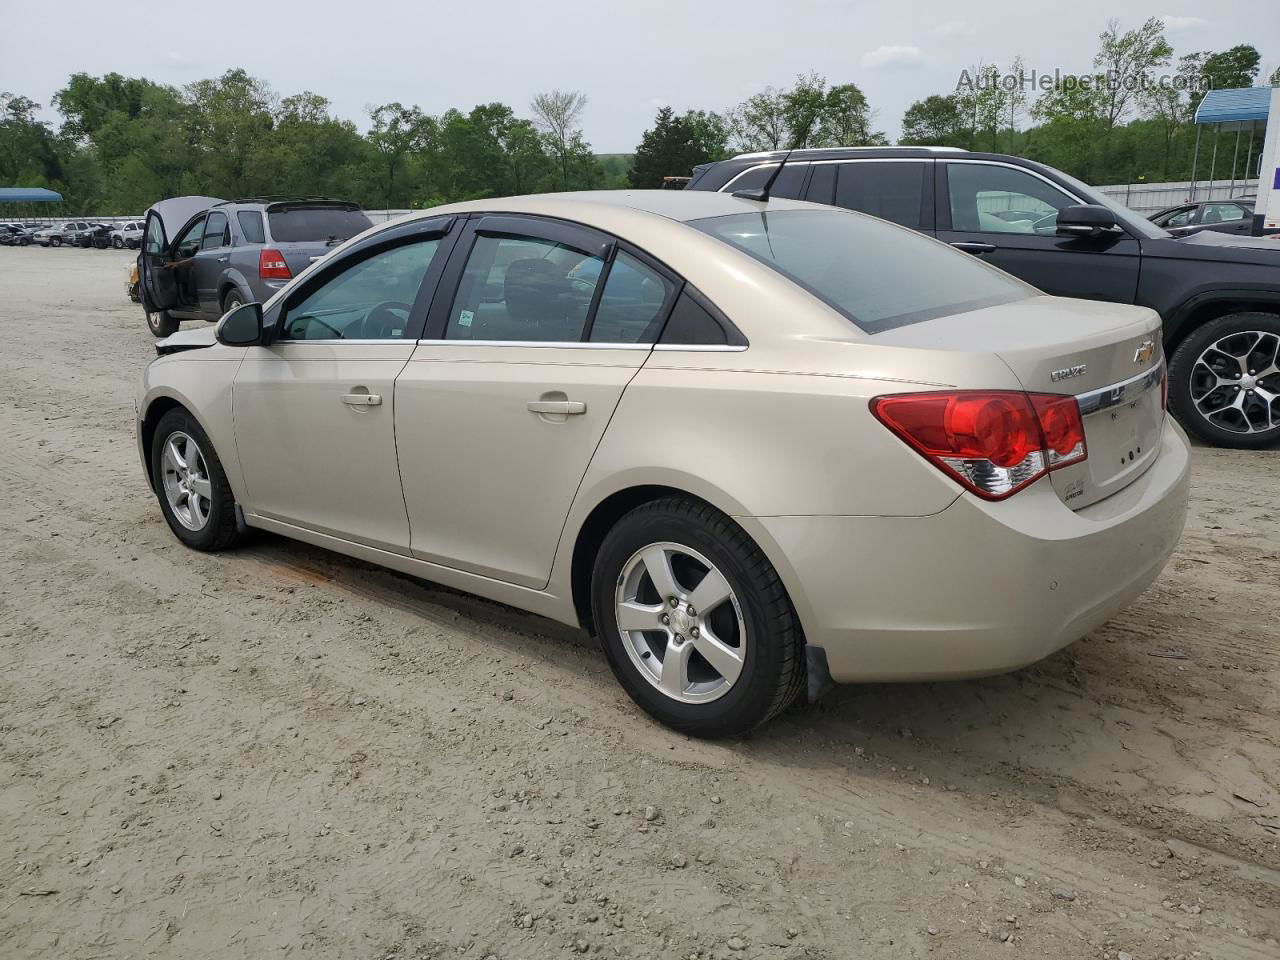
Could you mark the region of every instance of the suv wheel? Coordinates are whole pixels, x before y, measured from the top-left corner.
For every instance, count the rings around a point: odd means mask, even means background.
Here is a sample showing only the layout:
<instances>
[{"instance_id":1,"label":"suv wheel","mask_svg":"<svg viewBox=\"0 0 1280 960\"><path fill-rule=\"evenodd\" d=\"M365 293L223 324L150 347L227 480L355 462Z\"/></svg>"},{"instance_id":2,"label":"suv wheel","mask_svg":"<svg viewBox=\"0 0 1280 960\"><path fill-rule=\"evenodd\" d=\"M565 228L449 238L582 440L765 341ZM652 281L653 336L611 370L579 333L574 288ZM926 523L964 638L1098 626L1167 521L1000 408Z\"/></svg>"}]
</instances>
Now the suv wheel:
<instances>
[{"instance_id":1,"label":"suv wheel","mask_svg":"<svg viewBox=\"0 0 1280 960\"><path fill-rule=\"evenodd\" d=\"M242 295L234 288L227 292L222 303L222 313L225 314L243 305L244 301Z\"/></svg>"},{"instance_id":2,"label":"suv wheel","mask_svg":"<svg viewBox=\"0 0 1280 960\"><path fill-rule=\"evenodd\" d=\"M112 246L116 249L120 249L124 248L125 244L123 240L117 236L112 238Z\"/></svg>"},{"instance_id":3,"label":"suv wheel","mask_svg":"<svg viewBox=\"0 0 1280 960\"><path fill-rule=\"evenodd\" d=\"M795 701L805 681L804 644L798 621L778 575L760 549L733 520L708 505L687 497L672 497L642 505L624 516L607 534L596 558L592 581L592 609L596 630L616 677L635 702L662 723L695 737L738 736L771 719Z\"/></svg>"},{"instance_id":4,"label":"suv wheel","mask_svg":"<svg viewBox=\"0 0 1280 960\"><path fill-rule=\"evenodd\" d=\"M1170 361L1170 406L1185 428L1209 443L1229 448L1261 448L1280 442L1280 316L1266 313L1239 313L1220 317L1196 329L1181 343Z\"/></svg>"},{"instance_id":5,"label":"suv wheel","mask_svg":"<svg viewBox=\"0 0 1280 960\"><path fill-rule=\"evenodd\" d=\"M50 245L54 247L60 247L62 242L61 238L57 236L53 236L49 241Z\"/></svg>"},{"instance_id":6,"label":"suv wheel","mask_svg":"<svg viewBox=\"0 0 1280 960\"><path fill-rule=\"evenodd\" d=\"M153 312L147 311L146 316L147 324L153 336L160 338L167 337L177 332L179 328L179 321L171 316L168 311L159 311Z\"/></svg>"}]
</instances>

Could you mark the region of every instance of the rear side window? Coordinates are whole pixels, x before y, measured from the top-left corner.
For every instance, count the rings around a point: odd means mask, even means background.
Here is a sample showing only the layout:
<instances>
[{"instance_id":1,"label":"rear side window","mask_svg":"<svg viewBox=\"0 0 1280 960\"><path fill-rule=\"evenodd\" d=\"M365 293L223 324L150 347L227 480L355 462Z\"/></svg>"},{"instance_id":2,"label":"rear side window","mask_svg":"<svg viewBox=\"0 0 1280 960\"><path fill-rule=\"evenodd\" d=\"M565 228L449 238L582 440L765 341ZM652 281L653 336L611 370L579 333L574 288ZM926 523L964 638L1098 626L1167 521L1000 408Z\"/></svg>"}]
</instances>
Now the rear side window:
<instances>
[{"instance_id":1,"label":"rear side window","mask_svg":"<svg viewBox=\"0 0 1280 960\"><path fill-rule=\"evenodd\" d=\"M840 163L835 195L836 206L865 213L915 229L920 229L925 164L916 162L864 162Z\"/></svg>"},{"instance_id":2,"label":"rear side window","mask_svg":"<svg viewBox=\"0 0 1280 960\"><path fill-rule=\"evenodd\" d=\"M344 241L355 236L371 226L369 219L362 211L332 207L308 207L289 206L280 208L267 208L271 236L275 242L311 242Z\"/></svg>"},{"instance_id":3,"label":"rear side window","mask_svg":"<svg viewBox=\"0 0 1280 960\"><path fill-rule=\"evenodd\" d=\"M626 252L619 252L610 268L588 339L600 343L652 343L657 337L668 302L673 291L672 285L661 275Z\"/></svg>"},{"instance_id":4,"label":"rear side window","mask_svg":"<svg viewBox=\"0 0 1280 960\"><path fill-rule=\"evenodd\" d=\"M739 214L689 221L689 225L733 246L774 269L870 333L942 316L1035 296L1034 289L968 255L912 231L835 210L786 210Z\"/></svg>"},{"instance_id":5,"label":"rear side window","mask_svg":"<svg viewBox=\"0 0 1280 960\"><path fill-rule=\"evenodd\" d=\"M786 164L770 189L770 196L778 198L793 199L800 199L804 180L808 168L807 164ZM776 170L776 164L748 170L723 188L723 192L731 193L736 191L763 187L767 179Z\"/></svg>"},{"instance_id":6,"label":"rear side window","mask_svg":"<svg viewBox=\"0 0 1280 960\"><path fill-rule=\"evenodd\" d=\"M236 216L241 231L247 243L252 244L260 244L265 243L265 238L262 214L256 211L239 211Z\"/></svg>"},{"instance_id":7,"label":"rear side window","mask_svg":"<svg viewBox=\"0 0 1280 960\"><path fill-rule=\"evenodd\" d=\"M726 345L730 343L728 333L718 320L686 290L678 299L664 329L660 342L664 344L710 346Z\"/></svg>"},{"instance_id":8,"label":"rear side window","mask_svg":"<svg viewBox=\"0 0 1280 960\"><path fill-rule=\"evenodd\" d=\"M813 173L806 194L806 199L811 202L815 202L830 205L834 203L835 184L838 165L827 163L814 165Z\"/></svg>"}]
</instances>

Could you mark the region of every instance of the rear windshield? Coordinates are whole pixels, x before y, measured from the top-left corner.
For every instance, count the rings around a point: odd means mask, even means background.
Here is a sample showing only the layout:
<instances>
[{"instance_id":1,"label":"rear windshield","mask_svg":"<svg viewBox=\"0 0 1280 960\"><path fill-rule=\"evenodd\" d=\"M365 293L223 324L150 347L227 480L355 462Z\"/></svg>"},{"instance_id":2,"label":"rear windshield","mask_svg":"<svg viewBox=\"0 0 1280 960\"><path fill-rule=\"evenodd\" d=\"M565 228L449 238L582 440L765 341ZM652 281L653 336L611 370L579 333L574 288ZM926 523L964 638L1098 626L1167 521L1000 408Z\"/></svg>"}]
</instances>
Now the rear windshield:
<instances>
[{"instance_id":1,"label":"rear windshield","mask_svg":"<svg viewBox=\"0 0 1280 960\"><path fill-rule=\"evenodd\" d=\"M267 209L272 239L279 242L301 242L339 240L347 240L372 226L370 221L363 211L330 207L287 207L279 209Z\"/></svg>"},{"instance_id":2,"label":"rear windshield","mask_svg":"<svg viewBox=\"0 0 1280 960\"><path fill-rule=\"evenodd\" d=\"M763 211L688 221L690 225L731 245L773 268L844 315L865 332L874 333L912 323L1034 296L1036 290L967 255L912 231L859 215L835 210Z\"/></svg>"}]
</instances>

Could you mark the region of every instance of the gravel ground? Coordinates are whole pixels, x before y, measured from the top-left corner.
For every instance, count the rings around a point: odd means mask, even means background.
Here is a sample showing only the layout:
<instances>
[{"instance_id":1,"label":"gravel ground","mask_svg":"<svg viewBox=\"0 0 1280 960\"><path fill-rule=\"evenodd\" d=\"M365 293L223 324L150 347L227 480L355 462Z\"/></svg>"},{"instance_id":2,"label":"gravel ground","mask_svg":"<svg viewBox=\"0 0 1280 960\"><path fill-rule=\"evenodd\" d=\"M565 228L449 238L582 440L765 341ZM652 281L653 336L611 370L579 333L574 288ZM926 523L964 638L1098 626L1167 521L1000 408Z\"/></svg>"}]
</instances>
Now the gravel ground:
<instances>
[{"instance_id":1,"label":"gravel ground","mask_svg":"<svg viewBox=\"0 0 1280 960\"><path fill-rule=\"evenodd\" d=\"M124 253L26 248L0 250L0 875L0 957L25 958L543 958L580 954L639 958L1124 957L1277 958L1280 945L1280 454L1196 449L1192 510L1180 550L1160 580L1126 614L1045 662L1009 676L969 682L844 688L741 742L698 743L655 726L624 697L589 638L536 617L266 534L225 555L191 553L173 539L141 477L131 425L134 384L153 347L138 306L124 299Z\"/></svg>"}]
</instances>

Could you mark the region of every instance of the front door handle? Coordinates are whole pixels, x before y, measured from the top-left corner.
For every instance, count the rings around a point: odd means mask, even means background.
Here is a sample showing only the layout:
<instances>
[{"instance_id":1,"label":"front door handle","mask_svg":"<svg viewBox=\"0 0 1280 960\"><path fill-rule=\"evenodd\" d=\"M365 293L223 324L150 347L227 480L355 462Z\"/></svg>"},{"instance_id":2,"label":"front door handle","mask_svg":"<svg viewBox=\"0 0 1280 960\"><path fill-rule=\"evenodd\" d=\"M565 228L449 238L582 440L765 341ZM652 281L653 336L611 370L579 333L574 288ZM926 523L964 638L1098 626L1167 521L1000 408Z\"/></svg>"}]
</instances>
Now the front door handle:
<instances>
[{"instance_id":1,"label":"front door handle","mask_svg":"<svg viewBox=\"0 0 1280 960\"><path fill-rule=\"evenodd\" d=\"M539 400L527 402L527 409L531 412L541 414L575 415L586 414L586 402L566 400Z\"/></svg>"},{"instance_id":2,"label":"front door handle","mask_svg":"<svg viewBox=\"0 0 1280 960\"><path fill-rule=\"evenodd\" d=\"M229 257L227 256L221 256L217 258L217 262L224 263L228 261Z\"/></svg>"},{"instance_id":3,"label":"front door handle","mask_svg":"<svg viewBox=\"0 0 1280 960\"><path fill-rule=\"evenodd\" d=\"M997 248L993 243L981 242L958 241L950 243L953 247L962 251L972 254L980 254L992 252Z\"/></svg>"},{"instance_id":4,"label":"front door handle","mask_svg":"<svg viewBox=\"0 0 1280 960\"><path fill-rule=\"evenodd\" d=\"M352 406L376 406L381 405L382 399L381 395L366 393L350 393L343 396L343 402Z\"/></svg>"}]
</instances>

